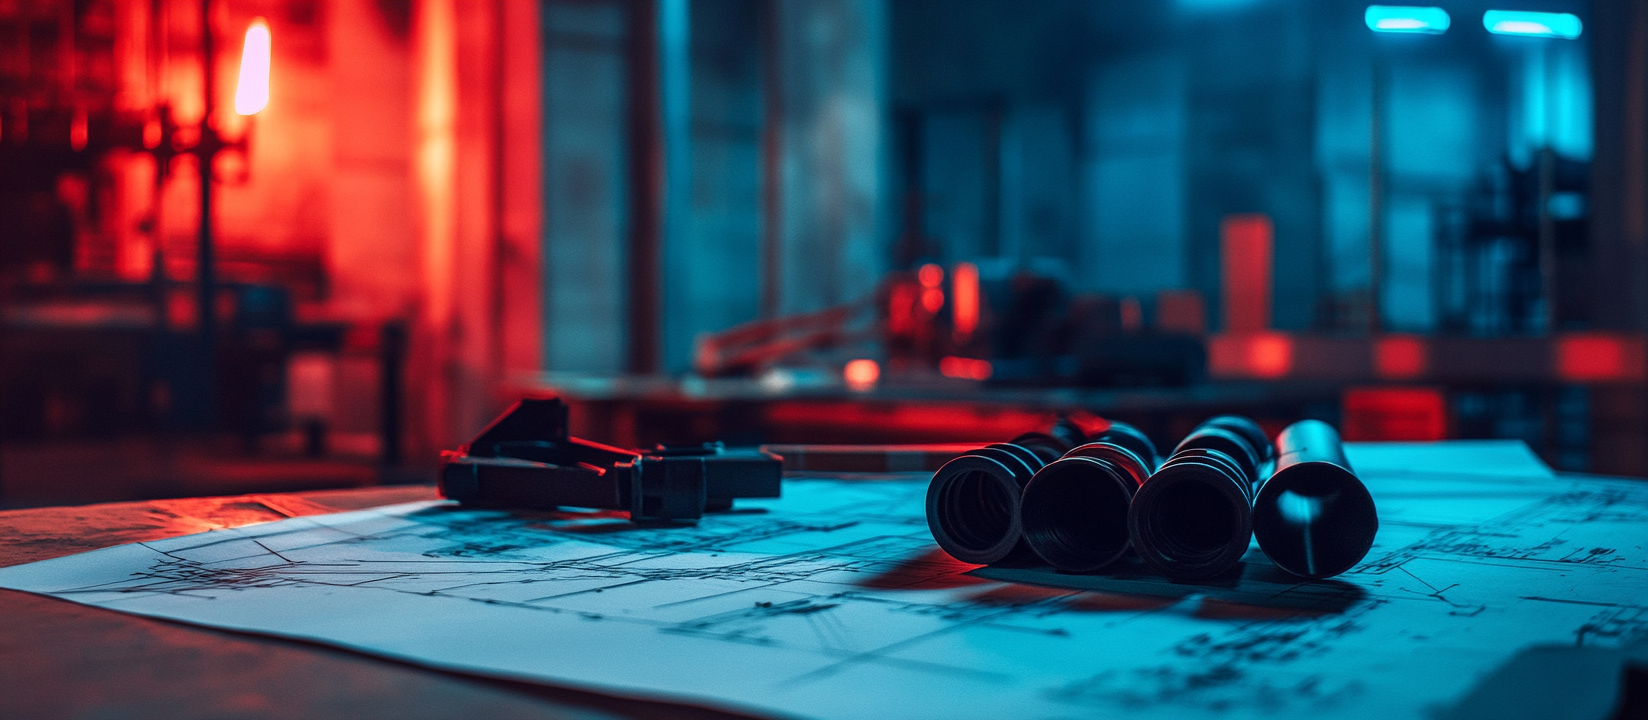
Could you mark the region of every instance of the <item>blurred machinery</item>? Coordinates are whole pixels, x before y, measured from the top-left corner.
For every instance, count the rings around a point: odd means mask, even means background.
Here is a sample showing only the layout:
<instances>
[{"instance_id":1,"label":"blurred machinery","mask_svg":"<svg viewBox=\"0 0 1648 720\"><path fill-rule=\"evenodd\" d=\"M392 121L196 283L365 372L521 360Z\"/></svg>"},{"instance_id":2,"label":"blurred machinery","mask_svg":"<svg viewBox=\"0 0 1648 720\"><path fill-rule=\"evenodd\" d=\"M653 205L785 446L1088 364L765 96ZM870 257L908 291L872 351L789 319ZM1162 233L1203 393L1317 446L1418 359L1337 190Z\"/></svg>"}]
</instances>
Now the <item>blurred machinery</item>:
<instances>
[{"instance_id":1,"label":"blurred machinery","mask_svg":"<svg viewBox=\"0 0 1648 720\"><path fill-rule=\"evenodd\" d=\"M198 429L222 427L254 435L283 425L285 356L295 339L289 292L281 287L218 282L211 221L215 158L226 151L245 155L250 123L232 140L219 133L220 119L209 115L194 126L179 125L168 100L142 111L116 105L122 86L116 48L120 8L110 1L13 4L0 19L0 35L15 39L0 74L0 207L13 222L4 223L0 272L5 304L4 431L7 436L68 435L159 426ZM115 158L150 153L154 165L153 207L184 156L192 154L200 177L199 226L193 282L174 282L166 275L162 242L156 241L149 282L121 282L111 273L118 215L113 211ZM216 106L213 33L203 33L204 107ZM199 3L200 21L210 28L212 4ZM267 40L263 41L262 85L267 96ZM157 209L152 209L143 229L156 234ZM157 31L148 40L165 43L165 33Z\"/></svg>"},{"instance_id":2,"label":"blurred machinery","mask_svg":"<svg viewBox=\"0 0 1648 720\"><path fill-rule=\"evenodd\" d=\"M52 2L12 3L0 7L0 192L0 397L0 439L101 438L148 431L231 432L253 448L262 434L288 429L288 362L294 351L338 352L348 328L336 323L300 323L294 311L294 290L307 294L325 283L322 267L274 267L223 278L213 232L213 188L247 179L253 115L268 102L269 30L260 18L247 31L233 122L213 112L194 122L179 122L172 102L154 88L171 39L168 14L186 8L204 29L197 50L203 79L198 107L219 107L214 2L122 4L106 0ZM175 277L191 258L169 258L159 212L164 189L183 170L197 174L198 214L190 277ZM130 161L144 154L153 159L147 210L137 228L122 228L121 203L132 203ZM118 271L123 238L134 233L147 238L149 278L125 279ZM140 39L150 87L140 94L132 88L131 31L122 23L137 16L149 31ZM384 341L386 362L400 364L404 342ZM310 452L324 450L324 435L309 434ZM396 458L398 431L381 452ZM133 109L133 93L153 103Z\"/></svg>"},{"instance_id":3,"label":"blurred machinery","mask_svg":"<svg viewBox=\"0 0 1648 720\"><path fill-rule=\"evenodd\" d=\"M699 337L694 370L703 377L755 376L808 352L879 343L878 355L884 355L890 377L932 375L1023 387L1079 387L1185 386L1205 378L1206 354L1200 332L1201 303L1194 293L1166 293L1147 309L1137 297L1118 298L1092 294L1072 294L1057 280L1022 268L991 275L972 263L958 263L947 272L939 264L925 263L909 271L894 271L883 280L873 307L866 301L808 313L756 321ZM873 323L866 324L870 310L876 311Z\"/></svg>"}]
</instances>

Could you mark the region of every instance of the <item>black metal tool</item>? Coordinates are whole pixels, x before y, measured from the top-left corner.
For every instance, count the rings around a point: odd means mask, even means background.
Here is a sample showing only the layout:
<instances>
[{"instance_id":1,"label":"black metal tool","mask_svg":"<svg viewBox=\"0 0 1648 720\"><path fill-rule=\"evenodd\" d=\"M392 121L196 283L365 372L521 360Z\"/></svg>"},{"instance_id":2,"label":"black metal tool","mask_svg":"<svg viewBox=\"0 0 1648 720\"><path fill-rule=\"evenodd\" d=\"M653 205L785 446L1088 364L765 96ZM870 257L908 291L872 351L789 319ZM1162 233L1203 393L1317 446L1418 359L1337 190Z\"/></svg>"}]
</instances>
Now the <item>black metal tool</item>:
<instances>
[{"instance_id":1,"label":"black metal tool","mask_svg":"<svg viewBox=\"0 0 1648 720\"><path fill-rule=\"evenodd\" d=\"M566 407L559 398L520 400L460 450L444 452L438 475L441 495L472 506L535 509L574 507L629 511L632 521L697 521L706 510L730 509L734 498L779 497L783 465L777 456L757 450L727 450L719 442L688 446L659 446L649 451L630 451L569 436Z\"/></svg>"},{"instance_id":2,"label":"black metal tool","mask_svg":"<svg viewBox=\"0 0 1648 720\"><path fill-rule=\"evenodd\" d=\"M1291 573L1310 578L1324 578L1340 574L1361 562L1371 547L1378 529L1377 509L1365 486L1352 471L1336 431L1328 423L1306 419L1289 426L1278 436L1276 469L1256 495L1252 516L1253 531L1261 548L1276 565Z\"/></svg>"},{"instance_id":3,"label":"black metal tool","mask_svg":"<svg viewBox=\"0 0 1648 720\"><path fill-rule=\"evenodd\" d=\"M1150 567L1175 580L1205 579L1222 574L1239 563L1252 538L1252 504L1259 470L1264 459L1271 451L1262 431L1250 419L1223 415L1203 423L1178 445L1172 455L1138 490L1129 509L1127 521L1131 544Z\"/></svg>"}]
</instances>

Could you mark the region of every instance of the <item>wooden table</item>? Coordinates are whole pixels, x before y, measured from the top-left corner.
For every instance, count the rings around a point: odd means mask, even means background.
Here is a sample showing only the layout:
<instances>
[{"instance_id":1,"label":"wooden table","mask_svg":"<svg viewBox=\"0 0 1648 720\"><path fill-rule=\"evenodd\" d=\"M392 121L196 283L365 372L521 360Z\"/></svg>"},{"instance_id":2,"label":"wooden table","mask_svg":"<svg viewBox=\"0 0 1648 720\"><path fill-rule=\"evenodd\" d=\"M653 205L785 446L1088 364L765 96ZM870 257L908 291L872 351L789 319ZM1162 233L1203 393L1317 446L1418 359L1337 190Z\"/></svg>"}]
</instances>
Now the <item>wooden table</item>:
<instances>
[{"instance_id":1,"label":"wooden table","mask_svg":"<svg viewBox=\"0 0 1648 720\"><path fill-rule=\"evenodd\" d=\"M15 591L0 590L0 718L263 718L267 717L436 718L728 718L736 716L699 707L613 697L589 692L440 672L315 644L221 631L140 617ZM117 545L298 516L351 510L436 498L432 486L405 486L285 494L167 500L0 511L0 568Z\"/></svg>"}]
</instances>

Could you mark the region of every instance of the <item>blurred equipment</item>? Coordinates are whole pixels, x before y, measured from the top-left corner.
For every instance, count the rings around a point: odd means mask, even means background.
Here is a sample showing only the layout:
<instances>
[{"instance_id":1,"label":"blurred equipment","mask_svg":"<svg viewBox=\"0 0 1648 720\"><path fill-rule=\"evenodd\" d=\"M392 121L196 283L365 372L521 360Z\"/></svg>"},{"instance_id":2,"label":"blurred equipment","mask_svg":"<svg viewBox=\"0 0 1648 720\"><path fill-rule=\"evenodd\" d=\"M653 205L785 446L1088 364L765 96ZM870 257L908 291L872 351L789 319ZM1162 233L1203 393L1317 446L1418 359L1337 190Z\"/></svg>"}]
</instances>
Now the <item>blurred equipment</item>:
<instances>
[{"instance_id":1,"label":"blurred equipment","mask_svg":"<svg viewBox=\"0 0 1648 720\"><path fill-rule=\"evenodd\" d=\"M1305 420L1289 426L1278 436L1276 470L1261 488L1254 502L1252 521L1254 535L1265 554L1282 569L1301 577L1322 578L1338 575L1359 563L1371 548L1378 530L1377 511L1370 493L1352 471L1337 433L1329 424L1314 420Z\"/></svg>"},{"instance_id":2,"label":"blurred equipment","mask_svg":"<svg viewBox=\"0 0 1648 720\"><path fill-rule=\"evenodd\" d=\"M869 307L865 302L837 306L814 312L753 321L719 332L698 337L693 370L703 377L719 377L733 375L753 375L770 366L808 351L828 349L870 337L871 331L855 330L849 326Z\"/></svg>"},{"instance_id":3,"label":"blurred equipment","mask_svg":"<svg viewBox=\"0 0 1648 720\"><path fill-rule=\"evenodd\" d=\"M950 294L943 291L944 271L936 264L925 264L914 271L889 274L882 295L885 306L884 343L892 369L938 369L942 375L1016 386L1184 386L1204 378L1206 367L1200 298L1177 290L1146 301L1092 294L1071 294L1062 280L1029 268L991 264L957 263L950 272Z\"/></svg>"},{"instance_id":4,"label":"blurred equipment","mask_svg":"<svg viewBox=\"0 0 1648 720\"><path fill-rule=\"evenodd\" d=\"M63 396L87 415L127 416L134 409L171 427L262 432L284 408L283 371L290 317L288 289L219 281L213 233L214 158L236 152L245 160L252 124L247 119L233 138L221 132L216 110L216 58L212 1L201 0L196 7L201 25L201 106L207 110L193 127L176 122L172 101L148 89L154 106L135 110L116 103L125 98L117 38L122 13L136 11L107 2L49 2L16 4L0 11L0 35L23 39L10 62L0 63L0 219L0 300L4 301L7 325L28 337L12 341L49 356L72 336L73 355L102 344L115 352L127 352L135 340L143 360L126 366L139 377L117 378L121 393L66 391ZM198 174L199 218L191 309L168 280L157 213L176 161L191 154ZM119 160L138 153L154 157L150 215L142 224L153 254L149 283L113 281L123 228L118 227ZM270 36L261 18L249 28L241 72L242 116L257 113L267 104ZM7 407L10 425L23 431L69 429L45 406L36 415L27 403ZM59 389L109 384L109 379L70 376L78 362L52 373ZM168 37L155 4L144 51L155 58ZM0 378L9 389L31 385L27 372Z\"/></svg>"},{"instance_id":5,"label":"blurred equipment","mask_svg":"<svg viewBox=\"0 0 1648 720\"><path fill-rule=\"evenodd\" d=\"M726 450L719 442L692 446L662 446L646 452L625 450L569 436L567 428L567 406L557 398L547 399L521 399L460 450L445 453L437 475L442 496L473 506L547 510L570 507L628 511L633 522L696 521L707 511L730 510L734 498L780 496L781 458L760 450Z\"/></svg>"}]
</instances>

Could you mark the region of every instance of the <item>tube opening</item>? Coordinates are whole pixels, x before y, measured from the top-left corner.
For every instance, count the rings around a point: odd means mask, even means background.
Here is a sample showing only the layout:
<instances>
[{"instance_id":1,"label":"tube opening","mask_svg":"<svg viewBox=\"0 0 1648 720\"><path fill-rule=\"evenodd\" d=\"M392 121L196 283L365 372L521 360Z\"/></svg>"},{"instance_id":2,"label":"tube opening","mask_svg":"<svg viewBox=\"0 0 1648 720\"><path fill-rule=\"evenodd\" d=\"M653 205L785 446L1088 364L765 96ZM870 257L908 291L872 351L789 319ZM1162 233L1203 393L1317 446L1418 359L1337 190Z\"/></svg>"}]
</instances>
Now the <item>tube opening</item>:
<instances>
[{"instance_id":1,"label":"tube opening","mask_svg":"<svg viewBox=\"0 0 1648 720\"><path fill-rule=\"evenodd\" d=\"M1013 496L994 478L985 472L972 471L953 478L942 491L938 521L954 543L966 549L980 552L988 550L1000 542L1012 530L1012 515L1016 509Z\"/></svg>"},{"instance_id":2,"label":"tube opening","mask_svg":"<svg viewBox=\"0 0 1648 720\"><path fill-rule=\"evenodd\" d=\"M1025 494L1021 511L1027 541L1046 560L1060 569L1071 570L1094 569L1113 560L1125 551L1129 543L1127 516L1131 495L1122 484L1099 467L1072 466L1069 470L1047 473L1036 479Z\"/></svg>"},{"instance_id":3,"label":"tube opening","mask_svg":"<svg viewBox=\"0 0 1648 720\"><path fill-rule=\"evenodd\" d=\"M1254 508L1253 527L1261 549L1280 567L1294 574L1314 578L1328 577L1342 573L1361 562L1371 547L1378 528L1377 510L1366 488L1349 472L1328 463L1308 462L1292 466L1276 474L1266 486Z\"/></svg>"},{"instance_id":4,"label":"tube opening","mask_svg":"<svg viewBox=\"0 0 1648 720\"><path fill-rule=\"evenodd\" d=\"M1225 551L1240 522L1238 511L1227 494L1207 483L1188 479L1163 489L1150 509L1149 526L1160 552L1173 561L1193 563L1211 560Z\"/></svg>"}]
</instances>

